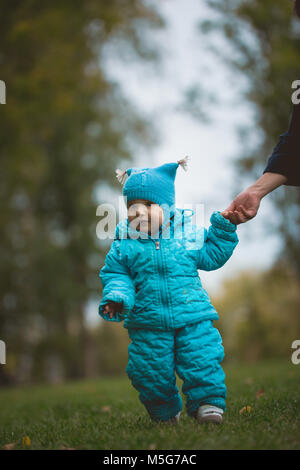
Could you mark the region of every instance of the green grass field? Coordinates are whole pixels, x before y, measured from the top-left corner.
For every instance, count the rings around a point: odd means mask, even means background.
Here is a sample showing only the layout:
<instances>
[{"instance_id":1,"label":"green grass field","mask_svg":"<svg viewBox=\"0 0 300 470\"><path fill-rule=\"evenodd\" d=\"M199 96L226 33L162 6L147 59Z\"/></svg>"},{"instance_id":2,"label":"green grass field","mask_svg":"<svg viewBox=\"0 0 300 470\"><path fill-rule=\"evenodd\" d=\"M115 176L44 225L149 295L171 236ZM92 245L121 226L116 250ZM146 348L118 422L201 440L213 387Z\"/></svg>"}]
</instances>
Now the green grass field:
<instances>
[{"instance_id":1,"label":"green grass field","mask_svg":"<svg viewBox=\"0 0 300 470\"><path fill-rule=\"evenodd\" d=\"M131 385L127 377L98 379L53 386L31 386L13 389L1 389L0 394L1 403L0 418L0 447L13 443L13 449L26 448L26 443L22 438L29 436L27 448L35 449L60 449L64 447L79 449L155 449L159 450L194 449L300 449L300 367L287 360L266 362L255 365L224 365L228 391L227 410L223 424L218 426L211 424L200 425L183 412L180 424L176 426L152 423L138 399L138 393ZM250 413L239 414L243 406L251 406Z\"/></svg>"}]
</instances>

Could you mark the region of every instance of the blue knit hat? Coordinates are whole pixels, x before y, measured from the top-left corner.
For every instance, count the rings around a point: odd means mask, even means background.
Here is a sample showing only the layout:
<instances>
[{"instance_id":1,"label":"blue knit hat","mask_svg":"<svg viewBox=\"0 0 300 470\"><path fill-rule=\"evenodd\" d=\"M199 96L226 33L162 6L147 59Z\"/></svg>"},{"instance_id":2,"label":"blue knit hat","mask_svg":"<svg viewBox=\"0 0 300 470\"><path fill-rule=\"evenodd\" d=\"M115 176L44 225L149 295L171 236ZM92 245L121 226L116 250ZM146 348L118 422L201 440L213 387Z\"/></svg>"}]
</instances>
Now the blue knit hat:
<instances>
[{"instance_id":1,"label":"blue knit hat","mask_svg":"<svg viewBox=\"0 0 300 470\"><path fill-rule=\"evenodd\" d=\"M165 204L172 207L175 203L175 188L174 183L178 166L181 166L186 172L188 156L183 159L176 162L178 163L167 163L154 168L130 168L124 171L117 169L116 172L116 176L121 183L124 184L123 191L123 196L126 197L128 202L136 199L144 199L160 205Z\"/></svg>"}]
</instances>

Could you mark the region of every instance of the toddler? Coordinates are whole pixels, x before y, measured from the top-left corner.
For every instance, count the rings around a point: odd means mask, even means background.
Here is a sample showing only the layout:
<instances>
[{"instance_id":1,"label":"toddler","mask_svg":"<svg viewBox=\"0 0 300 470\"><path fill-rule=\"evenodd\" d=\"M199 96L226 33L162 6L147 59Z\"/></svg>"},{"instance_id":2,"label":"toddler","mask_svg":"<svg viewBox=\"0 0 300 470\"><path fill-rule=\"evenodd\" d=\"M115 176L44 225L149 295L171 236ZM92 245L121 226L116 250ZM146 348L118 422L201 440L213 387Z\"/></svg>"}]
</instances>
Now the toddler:
<instances>
[{"instance_id":1,"label":"toddler","mask_svg":"<svg viewBox=\"0 0 300 470\"><path fill-rule=\"evenodd\" d=\"M188 157L175 163L168 163L155 168L131 168L124 171L117 170L117 177L123 185L123 195L127 202L128 218L117 225L114 239L100 274L103 287L103 297L99 307L99 314L107 321L123 321L131 340L128 350L128 363L126 371L133 385L139 392L139 397L153 421L178 422L182 408L182 399L176 384L175 370L183 382L182 392L186 397L187 414L201 422L220 423L226 406L225 374L220 364L225 355L219 331L213 326L213 321L218 319L218 315L201 283L198 270L208 271L218 269L226 263L238 242L236 227L218 211L211 215L209 229L198 227L191 222L192 210L176 208L174 182L178 166L186 167Z\"/></svg>"}]
</instances>

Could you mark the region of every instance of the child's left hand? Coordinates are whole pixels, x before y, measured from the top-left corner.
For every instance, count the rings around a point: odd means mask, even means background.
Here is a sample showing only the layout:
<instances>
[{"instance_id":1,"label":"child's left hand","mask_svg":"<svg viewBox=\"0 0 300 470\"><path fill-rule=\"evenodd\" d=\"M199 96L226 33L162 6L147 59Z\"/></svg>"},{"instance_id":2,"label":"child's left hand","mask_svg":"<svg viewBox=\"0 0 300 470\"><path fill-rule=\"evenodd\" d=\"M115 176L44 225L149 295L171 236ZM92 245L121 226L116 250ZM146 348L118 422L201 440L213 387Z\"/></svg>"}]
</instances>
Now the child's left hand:
<instances>
[{"instance_id":1,"label":"child's left hand","mask_svg":"<svg viewBox=\"0 0 300 470\"><path fill-rule=\"evenodd\" d=\"M115 313L123 311L122 310L123 303L111 302L109 302L103 306L102 310L104 314L108 314L110 319L112 319L115 314Z\"/></svg>"}]
</instances>

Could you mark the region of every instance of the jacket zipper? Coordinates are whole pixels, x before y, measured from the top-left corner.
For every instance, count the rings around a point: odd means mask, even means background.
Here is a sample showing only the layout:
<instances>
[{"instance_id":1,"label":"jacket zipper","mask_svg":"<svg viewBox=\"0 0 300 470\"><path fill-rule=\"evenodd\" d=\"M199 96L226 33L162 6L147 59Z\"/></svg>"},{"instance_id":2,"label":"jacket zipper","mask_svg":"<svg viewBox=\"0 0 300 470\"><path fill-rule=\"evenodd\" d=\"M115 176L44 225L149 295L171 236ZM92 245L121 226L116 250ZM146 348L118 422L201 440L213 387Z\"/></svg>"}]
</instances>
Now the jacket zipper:
<instances>
[{"instance_id":1,"label":"jacket zipper","mask_svg":"<svg viewBox=\"0 0 300 470\"><path fill-rule=\"evenodd\" d=\"M149 235L148 239L154 242L155 244L156 251L160 252L159 253L157 259L161 260L157 263L159 274L161 271L162 278L162 282L160 282L160 295L163 307L165 304L166 308L166 312L168 312L168 297L166 293L167 292L165 276L165 272L163 258L162 252L160 244L160 240L156 240L154 239ZM162 323L165 327L167 330L170 325L168 325L169 316L169 314L167 319L164 315L162 321ZM162 301L165 300L165 303Z\"/></svg>"},{"instance_id":2,"label":"jacket zipper","mask_svg":"<svg viewBox=\"0 0 300 470\"><path fill-rule=\"evenodd\" d=\"M162 279L160 291L161 291L162 304L166 307L166 312L168 312L168 298L166 292L165 267L164 269L163 255L159 240L157 240L156 242L155 240L156 250L160 252L159 253L158 255L159 259L158 268L159 272L161 272ZM169 327L168 323L168 318L163 317L163 321L164 325L167 329Z\"/></svg>"}]
</instances>

